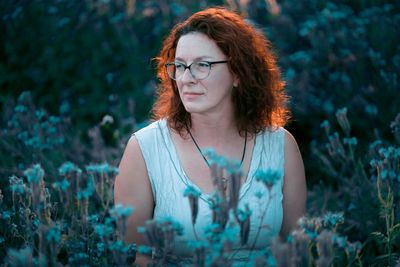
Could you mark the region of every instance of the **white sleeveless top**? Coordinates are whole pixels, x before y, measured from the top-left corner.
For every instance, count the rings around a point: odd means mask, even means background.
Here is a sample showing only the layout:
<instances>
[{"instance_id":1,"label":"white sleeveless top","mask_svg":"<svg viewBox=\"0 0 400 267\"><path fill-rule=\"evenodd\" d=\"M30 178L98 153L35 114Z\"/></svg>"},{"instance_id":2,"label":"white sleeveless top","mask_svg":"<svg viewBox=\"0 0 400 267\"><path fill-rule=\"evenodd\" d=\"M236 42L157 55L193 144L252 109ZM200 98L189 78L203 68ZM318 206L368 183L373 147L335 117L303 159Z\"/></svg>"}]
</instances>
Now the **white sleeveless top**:
<instances>
[{"instance_id":1,"label":"white sleeveless top","mask_svg":"<svg viewBox=\"0 0 400 267\"><path fill-rule=\"evenodd\" d=\"M199 239L204 239L204 228L212 222L212 215L208 200L211 196L201 191L199 187L194 184L186 174L181 164L165 118L154 122L142 129L134 133L136 137L145 161L155 203L153 218L172 217L183 226L183 235L175 237L174 252L177 256L184 258L192 258L193 254L186 241L196 240L195 230ZM240 241L239 230L234 247L238 249L232 256L235 264L242 266L249 261L249 255L254 256L257 251L268 247L273 239L279 234L281 228L283 216L282 200L283 196L282 192L284 172L284 128L278 128L274 131L266 130L257 134L253 151L248 175L240 190L239 208L243 209L246 202L252 211L250 219L250 231L247 246L240 248ZM257 170L268 170L266 169L278 170L283 176L275 183L270 193L261 182L256 181L254 175ZM197 219L194 228L191 221L191 213L188 198L183 196L184 191L189 184L201 192L199 200L199 209ZM260 191L264 196L259 198L255 195ZM255 250L251 254L249 249L254 245ZM260 226L261 230L255 239ZM267 211L263 214L268 205Z\"/></svg>"}]
</instances>

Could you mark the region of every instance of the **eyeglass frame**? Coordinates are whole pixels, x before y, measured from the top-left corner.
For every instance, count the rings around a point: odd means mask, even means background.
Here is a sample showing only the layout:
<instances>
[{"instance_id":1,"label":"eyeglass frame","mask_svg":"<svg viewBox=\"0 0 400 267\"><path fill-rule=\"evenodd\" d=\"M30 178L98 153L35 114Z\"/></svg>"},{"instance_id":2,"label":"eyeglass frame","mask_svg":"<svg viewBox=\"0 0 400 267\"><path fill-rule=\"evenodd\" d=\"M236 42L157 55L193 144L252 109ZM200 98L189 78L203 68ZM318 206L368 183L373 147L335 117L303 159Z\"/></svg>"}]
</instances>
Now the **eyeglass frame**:
<instances>
[{"instance_id":1,"label":"eyeglass frame","mask_svg":"<svg viewBox=\"0 0 400 267\"><path fill-rule=\"evenodd\" d=\"M188 65L188 66L183 63L178 63L181 64L184 68L182 75L183 75L187 68L189 71L192 77L197 80L202 80L207 78L210 74L212 65L217 64L227 63L229 62L228 60L216 61L206 61L203 60L199 61L195 61ZM209 64L209 70L207 76L203 78L199 79L197 78L192 74L191 67L191 66L196 63L205 63ZM172 79L172 80L176 80L178 78L173 78L168 71L168 66L175 65L176 63L177 62L173 62L169 63L166 63L165 66L168 77Z\"/></svg>"}]
</instances>

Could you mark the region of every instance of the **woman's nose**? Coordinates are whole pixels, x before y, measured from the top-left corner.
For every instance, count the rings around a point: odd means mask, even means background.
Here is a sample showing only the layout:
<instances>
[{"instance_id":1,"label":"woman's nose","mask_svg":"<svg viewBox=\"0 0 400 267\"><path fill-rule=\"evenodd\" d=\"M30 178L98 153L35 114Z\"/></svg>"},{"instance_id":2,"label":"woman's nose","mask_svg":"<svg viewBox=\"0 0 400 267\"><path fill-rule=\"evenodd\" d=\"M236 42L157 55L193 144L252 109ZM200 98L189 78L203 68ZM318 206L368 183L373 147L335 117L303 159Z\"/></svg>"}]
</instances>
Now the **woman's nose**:
<instances>
[{"instance_id":1,"label":"woman's nose","mask_svg":"<svg viewBox=\"0 0 400 267\"><path fill-rule=\"evenodd\" d=\"M186 68L184 72L181 77L181 81L185 83L186 82L195 82L196 80L193 76L189 68Z\"/></svg>"}]
</instances>

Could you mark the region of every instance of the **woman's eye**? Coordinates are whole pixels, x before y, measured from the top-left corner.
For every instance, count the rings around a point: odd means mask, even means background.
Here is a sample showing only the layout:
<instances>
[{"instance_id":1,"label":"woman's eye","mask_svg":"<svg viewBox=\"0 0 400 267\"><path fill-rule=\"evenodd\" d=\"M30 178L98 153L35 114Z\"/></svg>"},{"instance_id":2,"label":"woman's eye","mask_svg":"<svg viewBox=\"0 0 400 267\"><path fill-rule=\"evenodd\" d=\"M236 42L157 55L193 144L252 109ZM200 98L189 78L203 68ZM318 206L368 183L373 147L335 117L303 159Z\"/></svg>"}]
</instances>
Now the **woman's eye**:
<instances>
[{"instance_id":1,"label":"woman's eye","mask_svg":"<svg viewBox=\"0 0 400 267\"><path fill-rule=\"evenodd\" d=\"M175 63L175 66L176 70L181 71L182 71L186 68L185 67L184 65L179 63Z\"/></svg>"},{"instance_id":2,"label":"woman's eye","mask_svg":"<svg viewBox=\"0 0 400 267\"><path fill-rule=\"evenodd\" d=\"M209 66L210 65L206 62L199 62L197 63L198 67L203 68L208 68Z\"/></svg>"}]
</instances>

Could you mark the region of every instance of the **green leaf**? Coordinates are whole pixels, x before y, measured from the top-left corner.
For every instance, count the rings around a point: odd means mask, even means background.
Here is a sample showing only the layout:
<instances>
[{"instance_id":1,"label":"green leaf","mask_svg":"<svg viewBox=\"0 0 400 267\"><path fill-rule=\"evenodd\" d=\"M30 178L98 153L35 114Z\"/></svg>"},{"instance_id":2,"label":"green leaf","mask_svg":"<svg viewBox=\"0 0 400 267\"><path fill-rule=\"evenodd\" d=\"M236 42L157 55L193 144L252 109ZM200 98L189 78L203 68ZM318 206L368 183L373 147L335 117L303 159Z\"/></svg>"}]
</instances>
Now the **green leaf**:
<instances>
[{"instance_id":1,"label":"green leaf","mask_svg":"<svg viewBox=\"0 0 400 267\"><path fill-rule=\"evenodd\" d=\"M386 243L387 241L387 239L385 235L380 232L372 232L369 237L368 240L374 241L378 243L380 245L382 245Z\"/></svg>"}]
</instances>

